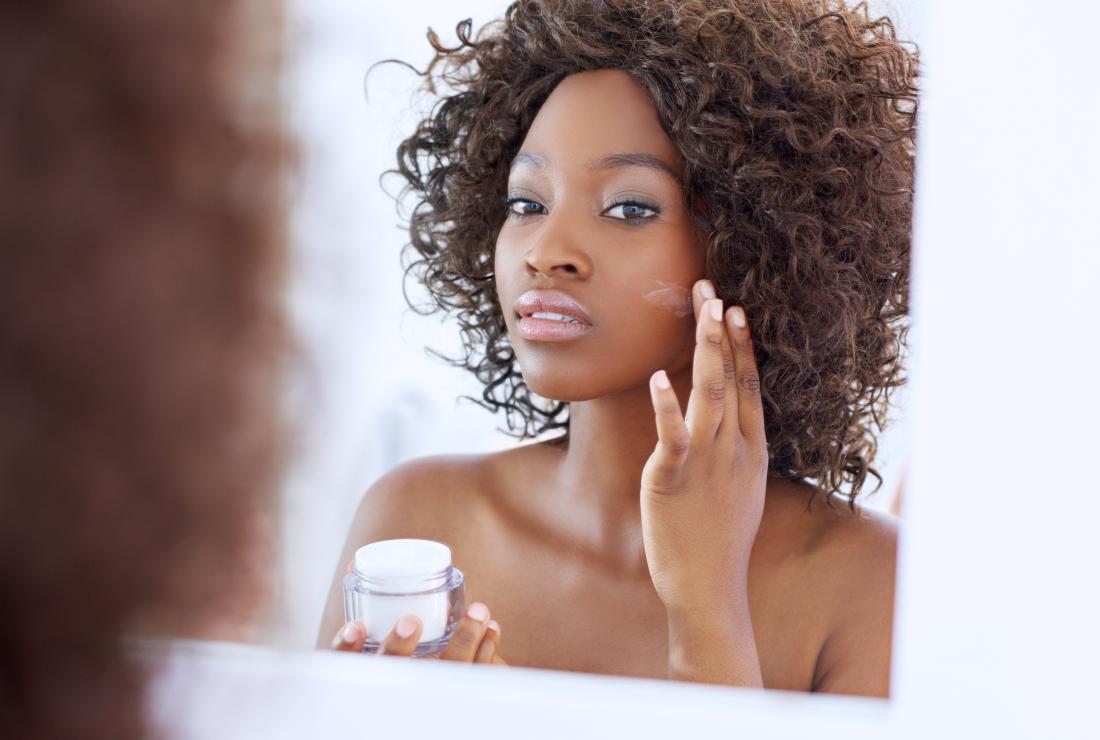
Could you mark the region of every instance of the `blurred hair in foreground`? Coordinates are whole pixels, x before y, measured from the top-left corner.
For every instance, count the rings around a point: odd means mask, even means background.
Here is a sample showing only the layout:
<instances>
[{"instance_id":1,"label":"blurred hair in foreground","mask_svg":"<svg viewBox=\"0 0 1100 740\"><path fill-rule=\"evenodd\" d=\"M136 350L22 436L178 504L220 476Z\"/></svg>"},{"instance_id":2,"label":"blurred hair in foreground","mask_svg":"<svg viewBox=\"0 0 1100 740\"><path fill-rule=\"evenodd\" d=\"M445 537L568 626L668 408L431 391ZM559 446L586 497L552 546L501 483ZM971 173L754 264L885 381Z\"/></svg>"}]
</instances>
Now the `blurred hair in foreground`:
<instances>
[{"instance_id":1,"label":"blurred hair in foreground","mask_svg":"<svg viewBox=\"0 0 1100 740\"><path fill-rule=\"evenodd\" d=\"M226 623L252 615L265 597L257 565L271 521L282 432L277 405L285 340L281 303L286 251L282 226L285 146L278 123L277 79L282 28L277 5L246 0L43 0L0 7L0 590L0 725L6 738L129 738L143 735L141 668L128 658L120 637L127 634L220 635Z\"/></svg>"}]
</instances>

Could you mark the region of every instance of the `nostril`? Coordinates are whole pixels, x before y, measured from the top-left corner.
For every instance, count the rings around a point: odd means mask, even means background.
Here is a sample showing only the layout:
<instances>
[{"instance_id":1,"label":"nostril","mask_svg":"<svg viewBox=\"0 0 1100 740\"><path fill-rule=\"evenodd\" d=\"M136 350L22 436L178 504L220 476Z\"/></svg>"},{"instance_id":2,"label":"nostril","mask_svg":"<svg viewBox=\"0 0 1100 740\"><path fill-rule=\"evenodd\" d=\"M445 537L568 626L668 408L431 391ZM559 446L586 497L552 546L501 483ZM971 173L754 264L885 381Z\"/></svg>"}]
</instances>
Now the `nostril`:
<instances>
[{"instance_id":1,"label":"nostril","mask_svg":"<svg viewBox=\"0 0 1100 740\"><path fill-rule=\"evenodd\" d=\"M578 274L579 270L577 266L573 264L560 264L547 269L527 261L526 266L526 272L530 275L540 275L549 276L557 272L563 272L567 274L574 275Z\"/></svg>"}]
</instances>

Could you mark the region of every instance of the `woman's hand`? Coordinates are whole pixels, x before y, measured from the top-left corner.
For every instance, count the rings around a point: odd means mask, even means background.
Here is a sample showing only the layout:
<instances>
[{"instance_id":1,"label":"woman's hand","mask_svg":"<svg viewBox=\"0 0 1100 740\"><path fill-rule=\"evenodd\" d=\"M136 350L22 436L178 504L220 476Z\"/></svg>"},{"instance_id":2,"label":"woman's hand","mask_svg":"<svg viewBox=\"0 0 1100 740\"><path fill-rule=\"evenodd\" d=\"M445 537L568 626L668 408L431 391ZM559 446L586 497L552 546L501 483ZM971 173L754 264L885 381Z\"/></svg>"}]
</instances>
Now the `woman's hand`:
<instances>
[{"instance_id":1,"label":"woman's hand","mask_svg":"<svg viewBox=\"0 0 1100 740\"><path fill-rule=\"evenodd\" d=\"M451 638L444 650L432 657L460 662L507 665L499 655L500 625L492 619L488 609L484 604L474 602L456 626ZM414 615L404 615L384 638L377 654L409 657L417 644L423 628L421 621ZM332 650L348 652L361 652L368 635L364 625L358 621L346 623L333 638Z\"/></svg>"},{"instance_id":2,"label":"woman's hand","mask_svg":"<svg viewBox=\"0 0 1100 740\"><path fill-rule=\"evenodd\" d=\"M759 379L748 326L740 306L724 310L709 281L699 281L692 290L697 324L692 386L685 416L663 369L652 376L650 386L659 440L642 473L641 504L644 547L653 583L670 616L671 669L692 673L686 663L701 655L706 643L716 650L718 641L735 651L736 670L709 665L705 679L756 686L760 672L748 616L747 581L749 557L762 516L768 461Z\"/></svg>"}]
</instances>

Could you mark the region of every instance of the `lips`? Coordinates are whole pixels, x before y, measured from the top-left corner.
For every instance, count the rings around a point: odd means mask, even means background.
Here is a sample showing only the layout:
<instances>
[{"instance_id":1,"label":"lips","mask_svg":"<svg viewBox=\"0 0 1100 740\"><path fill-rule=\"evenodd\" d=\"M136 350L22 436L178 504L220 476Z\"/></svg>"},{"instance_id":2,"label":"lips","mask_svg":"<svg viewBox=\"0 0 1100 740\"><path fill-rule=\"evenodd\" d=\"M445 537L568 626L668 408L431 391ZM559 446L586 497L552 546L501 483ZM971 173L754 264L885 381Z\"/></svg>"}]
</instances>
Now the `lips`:
<instances>
[{"instance_id":1,"label":"lips","mask_svg":"<svg viewBox=\"0 0 1100 740\"><path fill-rule=\"evenodd\" d=\"M582 324L591 325L591 320L586 310L570 296L560 291L554 290L531 290L520 296L513 305L518 317L529 317L536 313L550 313L565 317Z\"/></svg>"},{"instance_id":2,"label":"lips","mask_svg":"<svg viewBox=\"0 0 1100 740\"><path fill-rule=\"evenodd\" d=\"M525 293L516 300L513 307L518 320L519 333L523 338L533 341L561 341L581 337L592 328L591 318L585 309L569 295L557 290L533 290Z\"/></svg>"}]
</instances>

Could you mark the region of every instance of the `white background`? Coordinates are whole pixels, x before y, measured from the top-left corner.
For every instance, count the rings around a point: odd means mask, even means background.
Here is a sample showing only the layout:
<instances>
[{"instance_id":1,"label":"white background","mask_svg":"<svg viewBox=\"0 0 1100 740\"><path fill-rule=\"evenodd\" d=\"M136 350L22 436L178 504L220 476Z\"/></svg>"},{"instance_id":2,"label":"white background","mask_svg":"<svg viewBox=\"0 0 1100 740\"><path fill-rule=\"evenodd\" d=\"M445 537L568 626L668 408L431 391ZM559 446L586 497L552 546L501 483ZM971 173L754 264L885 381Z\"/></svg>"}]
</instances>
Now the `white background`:
<instances>
[{"instance_id":1,"label":"white background","mask_svg":"<svg viewBox=\"0 0 1100 740\"><path fill-rule=\"evenodd\" d=\"M301 168L294 219L295 257L292 306L300 347L299 368L291 406L299 428L298 449L285 492L279 590L268 641L291 648L313 645L322 607L354 509L367 486L397 463L426 454L483 452L516 444L512 438L497 431L504 421L458 396L481 394L474 376L425 354L425 345L456 355L459 349L457 325L440 317L424 318L410 311L402 295L401 249L406 242L404 222L378 180L383 171L396 165L396 144L413 130L417 115L432 100L413 95L420 78L398 65L380 65L365 79L371 64L392 57L423 68L432 55L424 34L429 26L451 42L456 22L471 16L476 28L500 16L509 3L498 0L418 0L393 4L363 0L299 0L289 6L291 55L288 84L290 116L301 143ZM885 508L896 488L907 448L903 408L892 415L900 419L882 436L878 464L885 480L879 493L867 500L870 507ZM901 37L917 39L920 2L874 3L899 21ZM391 195L401 186L396 176L382 182Z\"/></svg>"}]
</instances>

